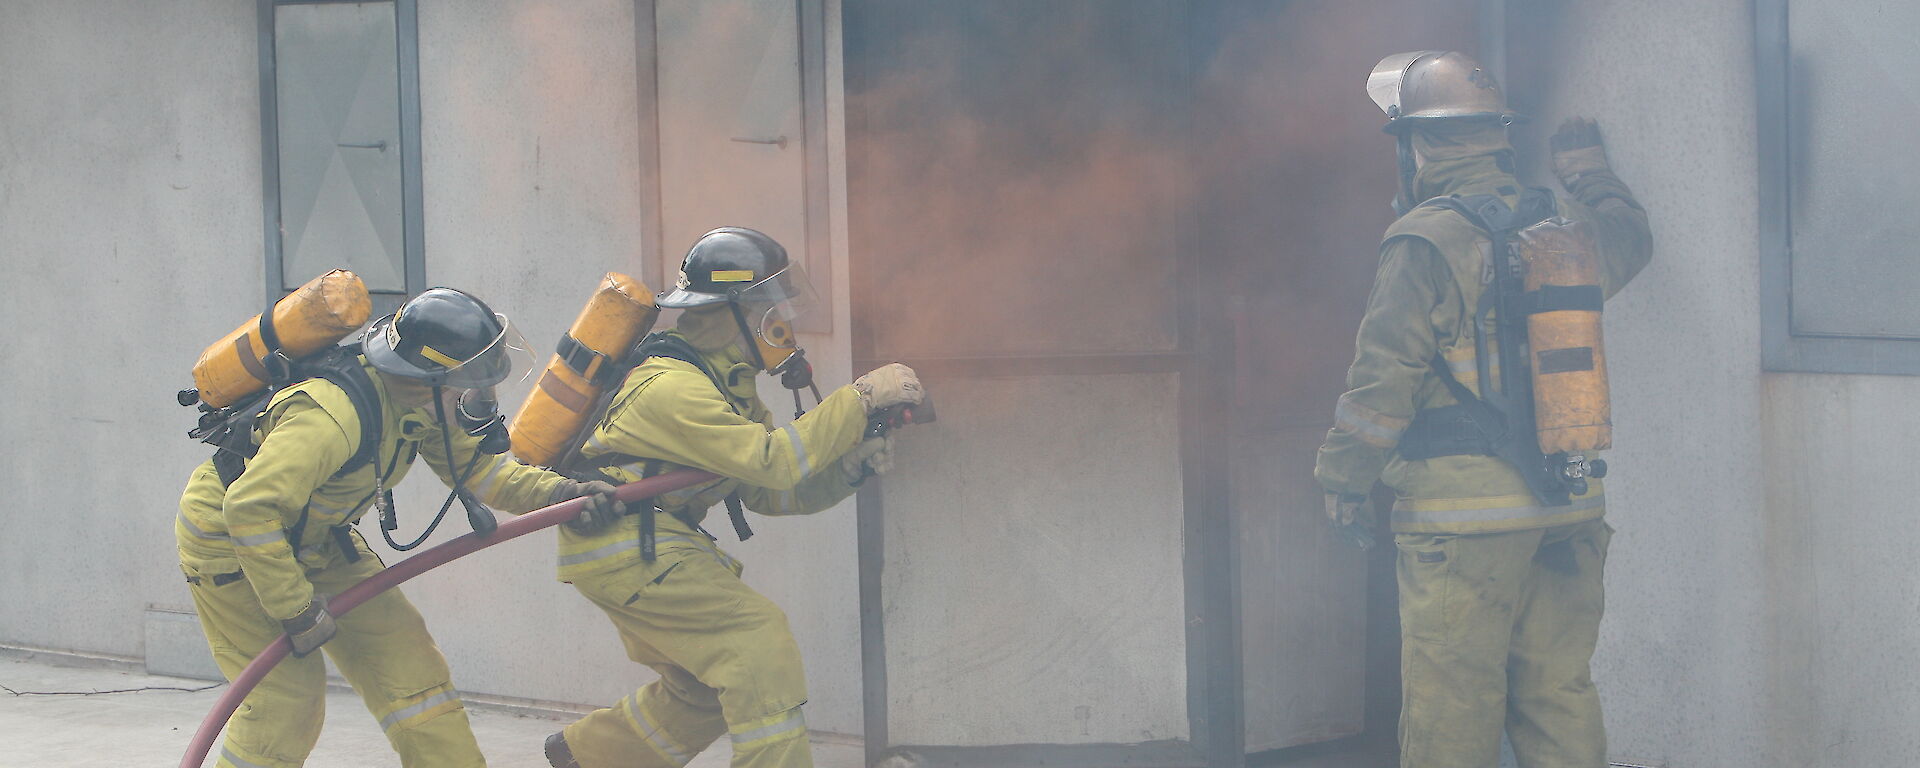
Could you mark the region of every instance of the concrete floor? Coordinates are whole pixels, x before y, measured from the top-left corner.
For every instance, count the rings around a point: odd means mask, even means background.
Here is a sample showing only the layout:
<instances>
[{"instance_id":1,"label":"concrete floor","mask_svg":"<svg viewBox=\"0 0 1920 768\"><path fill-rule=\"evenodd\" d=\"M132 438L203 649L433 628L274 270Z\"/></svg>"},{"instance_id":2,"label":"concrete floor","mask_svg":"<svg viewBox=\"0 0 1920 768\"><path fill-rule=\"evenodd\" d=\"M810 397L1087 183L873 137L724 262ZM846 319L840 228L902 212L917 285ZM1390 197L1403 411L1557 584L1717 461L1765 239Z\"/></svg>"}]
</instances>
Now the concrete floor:
<instances>
[{"instance_id":1,"label":"concrete floor","mask_svg":"<svg viewBox=\"0 0 1920 768\"><path fill-rule=\"evenodd\" d=\"M223 689L217 688L201 692L157 691L96 695L12 695L0 690L0 768L116 768L177 765L193 732ZM48 654L10 653L0 656L0 684L15 691L97 691L158 686L198 688L208 685L205 681L147 675L124 667ZM399 761L356 695L342 688L328 692L328 716L319 742L307 764L308 768L364 768L399 765ZM549 768L542 754L542 740L576 715L561 713L546 714L469 702L470 715L478 741L493 768ZM820 768L858 768L863 758L859 745L815 742L814 757ZM730 746L723 738L690 764L696 768L719 768L730 763Z\"/></svg>"}]
</instances>

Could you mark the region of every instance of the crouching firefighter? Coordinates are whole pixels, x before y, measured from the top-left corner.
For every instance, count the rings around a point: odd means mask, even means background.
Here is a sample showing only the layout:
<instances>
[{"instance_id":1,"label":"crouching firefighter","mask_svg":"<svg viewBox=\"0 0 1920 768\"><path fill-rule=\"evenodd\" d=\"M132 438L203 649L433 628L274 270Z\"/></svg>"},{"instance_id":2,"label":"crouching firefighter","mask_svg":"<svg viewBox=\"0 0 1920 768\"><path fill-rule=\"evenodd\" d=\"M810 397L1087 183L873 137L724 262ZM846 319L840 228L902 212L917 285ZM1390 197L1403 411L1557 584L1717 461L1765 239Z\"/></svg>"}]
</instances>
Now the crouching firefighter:
<instances>
[{"instance_id":1,"label":"crouching firefighter","mask_svg":"<svg viewBox=\"0 0 1920 768\"><path fill-rule=\"evenodd\" d=\"M484 766L465 712L449 677L449 668L416 610L398 590L383 592L337 620L326 611L326 599L384 568L353 525L370 506L380 509L384 530L394 528L391 491L419 455L466 502L477 525L493 520L480 501L517 514L590 492L608 512L617 507L609 486L581 483L504 457L506 434L492 415L492 388L525 366L525 344L506 319L469 294L435 287L370 326L357 346L332 346L302 358L279 357L278 387L227 410L204 409L217 418L194 433L222 447L193 473L180 502L176 531L180 561L213 656L230 680L282 633L290 637L293 657L275 668L246 699L229 723L217 765L234 768L302 766L321 732L326 668L314 651L322 646L377 720L403 764L411 768ZM262 323L259 334L273 339L272 326Z\"/></svg>"},{"instance_id":2,"label":"crouching firefighter","mask_svg":"<svg viewBox=\"0 0 1920 768\"><path fill-rule=\"evenodd\" d=\"M628 373L580 451L583 466L618 484L689 466L723 478L632 506L626 515L586 514L561 532L557 575L606 612L632 658L661 676L615 705L588 715L547 739L546 755L557 768L667 767L684 765L724 733L732 739L734 766L801 768L813 764L802 707L807 698L801 657L783 611L740 579L742 567L701 528L710 507L724 503L738 538L751 535L741 507L769 515L811 514L847 498L867 476L887 471L890 446L869 419L923 401L921 385L912 371L899 363L882 367L824 396L814 409L777 430L756 389L759 373L791 374L802 364L791 325L812 294L804 274L777 242L755 230L727 227L708 232L693 245L683 261L677 289L657 297L660 307L684 309L674 328L650 336L639 346L640 363Z\"/></svg>"},{"instance_id":3,"label":"crouching firefighter","mask_svg":"<svg viewBox=\"0 0 1920 768\"><path fill-rule=\"evenodd\" d=\"M1609 167L1594 123L1572 119L1551 139L1555 170L1570 196L1520 185L1506 131L1514 118L1491 74L1460 53L1426 51L1392 55L1375 67L1367 86L1398 142L1400 162L1399 219L1385 232L1374 289L1358 331L1356 355L1315 468L1333 524L1366 547L1367 497L1377 478L1397 492L1392 512L1402 629L1401 766L1483 768L1497 764L1504 731L1523 767L1603 767L1607 761L1599 700L1588 670L1602 613L1602 571L1612 530L1603 519L1602 463L1592 456L1611 442L1604 361L1599 335L1601 305L1649 262L1652 242L1645 213Z\"/></svg>"}]
</instances>

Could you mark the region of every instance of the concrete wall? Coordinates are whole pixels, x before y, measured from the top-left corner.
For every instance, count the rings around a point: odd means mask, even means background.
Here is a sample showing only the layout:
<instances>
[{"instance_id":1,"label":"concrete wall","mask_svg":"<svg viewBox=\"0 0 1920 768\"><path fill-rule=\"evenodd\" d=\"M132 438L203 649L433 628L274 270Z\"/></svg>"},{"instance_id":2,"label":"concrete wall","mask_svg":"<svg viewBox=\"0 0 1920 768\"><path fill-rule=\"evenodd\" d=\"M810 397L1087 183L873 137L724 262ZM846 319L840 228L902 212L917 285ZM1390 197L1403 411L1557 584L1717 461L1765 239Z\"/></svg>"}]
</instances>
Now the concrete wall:
<instances>
[{"instance_id":1,"label":"concrete wall","mask_svg":"<svg viewBox=\"0 0 1920 768\"><path fill-rule=\"evenodd\" d=\"M193 414L170 403L201 348L263 306L260 153L255 9L251 0L196 0L170 4L19 2L0 4L0 195L0 327L8 328L0 390L14 404L0 419L16 443L0 463L0 515L11 531L0 544L0 643L140 657L146 608L192 608L175 563L172 524L180 487L208 451L183 437ZM514 318L539 348L566 329L599 275L610 268L642 274L633 2L490 1L419 4L427 282L471 290ZM553 536L545 533L514 542L411 583L406 591L427 617L463 691L606 705L653 676L627 660L604 616L553 576ZM857 734L861 720L853 519L850 506L812 518L758 522L761 537L727 547L750 564L748 578L788 610L812 672L811 724L817 729ZM446 491L420 472L398 492L404 533L418 533ZM823 384L848 381L845 339L808 337ZM455 513L435 543L465 528ZM502 393L508 404L523 398L526 384ZM847 327L842 295L835 327Z\"/></svg>"},{"instance_id":2,"label":"concrete wall","mask_svg":"<svg viewBox=\"0 0 1920 768\"><path fill-rule=\"evenodd\" d=\"M0 418L12 440L0 467L0 515L8 530L0 549L0 641L133 656L141 654L142 612L149 603L179 606L189 601L173 555L172 522L187 473L207 455L184 439L193 415L170 402L200 349L263 305L257 61L253 7L249 0L196 0L164 6L132 0L79 6L56 2L5 3L0 10L0 192L0 326L7 328L0 387L10 405Z\"/></svg>"},{"instance_id":3,"label":"concrete wall","mask_svg":"<svg viewBox=\"0 0 1920 768\"><path fill-rule=\"evenodd\" d=\"M1735 765L1775 765L1766 743L1768 682L1760 672L1767 657L1766 520L1758 305L1754 91L1750 3L1742 0L1684 2L1624 1L1561 4L1551 101L1538 111L1535 133L1549 133L1566 115L1583 114L1599 118L1615 167L1650 212L1656 240L1655 261L1607 307L1607 345L1614 389L1615 445L1608 520L1618 529L1609 565L1609 609L1594 670L1607 708L1611 751L1616 760L1686 768Z\"/></svg>"}]
</instances>

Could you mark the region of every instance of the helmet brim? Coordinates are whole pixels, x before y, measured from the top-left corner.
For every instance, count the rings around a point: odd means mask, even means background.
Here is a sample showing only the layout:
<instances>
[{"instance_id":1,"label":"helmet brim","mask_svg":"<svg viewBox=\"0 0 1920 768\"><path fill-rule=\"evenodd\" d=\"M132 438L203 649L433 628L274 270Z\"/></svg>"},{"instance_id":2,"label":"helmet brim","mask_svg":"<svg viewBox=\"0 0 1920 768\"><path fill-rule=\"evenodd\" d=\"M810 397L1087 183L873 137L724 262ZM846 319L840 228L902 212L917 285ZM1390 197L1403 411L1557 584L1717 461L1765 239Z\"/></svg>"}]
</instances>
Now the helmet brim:
<instances>
[{"instance_id":1,"label":"helmet brim","mask_svg":"<svg viewBox=\"0 0 1920 768\"><path fill-rule=\"evenodd\" d=\"M495 386L511 377L516 370L530 370L532 360L530 349L523 336L505 317L495 313L501 325L501 332L488 347L465 362L450 370L430 370L422 368L405 359L391 345L387 331L396 315L388 315L370 325L363 339L362 351L370 364L383 373L422 381L436 385L466 388L482 388Z\"/></svg>"}]
</instances>

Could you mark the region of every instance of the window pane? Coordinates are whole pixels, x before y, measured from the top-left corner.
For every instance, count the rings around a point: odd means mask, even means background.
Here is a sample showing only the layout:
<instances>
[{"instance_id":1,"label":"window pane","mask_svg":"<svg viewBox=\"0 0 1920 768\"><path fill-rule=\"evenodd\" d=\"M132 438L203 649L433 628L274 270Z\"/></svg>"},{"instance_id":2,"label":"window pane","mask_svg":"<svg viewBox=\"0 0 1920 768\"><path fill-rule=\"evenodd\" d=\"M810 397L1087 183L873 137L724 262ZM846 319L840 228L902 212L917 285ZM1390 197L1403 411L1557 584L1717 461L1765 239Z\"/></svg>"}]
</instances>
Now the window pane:
<instances>
[{"instance_id":1,"label":"window pane","mask_svg":"<svg viewBox=\"0 0 1920 768\"><path fill-rule=\"evenodd\" d=\"M1920 237L1920 151L1913 138L1913 126L1920 123L1920 86L1913 63L1915 32L1920 29L1920 5L1907 0L1798 0L1789 4L1792 183L1792 325L1794 334L1920 338Z\"/></svg>"},{"instance_id":2,"label":"window pane","mask_svg":"<svg viewBox=\"0 0 1920 768\"><path fill-rule=\"evenodd\" d=\"M372 291L405 291L396 22L393 3L330 3L278 6L275 17L275 52L284 288L290 290L331 268L346 267L358 273Z\"/></svg>"}]
</instances>

